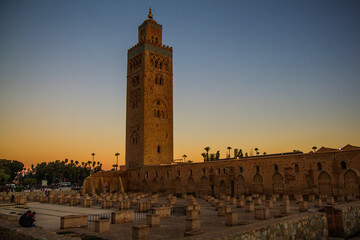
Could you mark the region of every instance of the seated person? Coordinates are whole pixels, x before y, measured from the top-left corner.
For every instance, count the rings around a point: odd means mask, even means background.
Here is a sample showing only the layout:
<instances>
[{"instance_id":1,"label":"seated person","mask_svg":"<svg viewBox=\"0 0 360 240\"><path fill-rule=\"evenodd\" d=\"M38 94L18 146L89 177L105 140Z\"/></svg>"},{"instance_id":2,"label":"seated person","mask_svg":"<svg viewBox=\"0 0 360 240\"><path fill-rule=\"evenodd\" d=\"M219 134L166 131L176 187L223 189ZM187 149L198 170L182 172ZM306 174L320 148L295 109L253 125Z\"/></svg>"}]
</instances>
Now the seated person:
<instances>
[{"instance_id":1,"label":"seated person","mask_svg":"<svg viewBox=\"0 0 360 240\"><path fill-rule=\"evenodd\" d=\"M25 221L25 217L30 213L32 212L29 210L23 214L20 218L19 220L19 224L24 227Z\"/></svg>"},{"instance_id":2,"label":"seated person","mask_svg":"<svg viewBox=\"0 0 360 240\"><path fill-rule=\"evenodd\" d=\"M32 224L35 222L35 218L36 212L32 212L28 213L25 217L24 222L24 227L31 227L36 225Z\"/></svg>"}]
</instances>

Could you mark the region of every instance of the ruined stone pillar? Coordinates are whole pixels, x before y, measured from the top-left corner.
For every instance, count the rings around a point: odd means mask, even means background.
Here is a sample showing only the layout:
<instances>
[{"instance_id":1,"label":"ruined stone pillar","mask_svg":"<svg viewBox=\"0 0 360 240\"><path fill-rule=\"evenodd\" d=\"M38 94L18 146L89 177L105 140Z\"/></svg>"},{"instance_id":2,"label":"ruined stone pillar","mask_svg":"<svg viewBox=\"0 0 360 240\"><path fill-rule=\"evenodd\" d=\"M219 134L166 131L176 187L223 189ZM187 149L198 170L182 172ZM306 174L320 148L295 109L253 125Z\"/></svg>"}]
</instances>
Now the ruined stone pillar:
<instances>
[{"instance_id":1,"label":"ruined stone pillar","mask_svg":"<svg viewBox=\"0 0 360 240\"><path fill-rule=\"evenodd\" d=\"M234 226L238 225L238 216L237 212L228 212L230 213L226 213L225 218L225 225L228 226Z\"/></svg>"},{"instance_id":2,"label":"ruined stone pillar","mask_svg":"<svg viewBox=\"0 0 360 240\"><path fill-rule=\"evenodd\" d=\"M160 215L156 214L147 214L146 217L146 222L149 227L159 227L160 225Z\"/></svg>"},{"instance_id":3,"label":"ruined stone pillar","mask_svg":"<svg viewBox=\"0 0 360 240\"><path fill-rule=\"evenodd\" d=\"M135 240L143 240L147 238L149 234L149 226L147 225L142 225L140 226L132 226L132 239Z\"/></svg>"},{"instance_id":4,"label":"ruined stone pillar","mask_svg":"<svg viewBox=\"0 0 360 240\"><path fill-rule=\"evenodd\" d=\"M95 232L100 233L109 233L110 231L110 219L98 219L96 220L95 221Z\"/></svg>"}]
</instances>

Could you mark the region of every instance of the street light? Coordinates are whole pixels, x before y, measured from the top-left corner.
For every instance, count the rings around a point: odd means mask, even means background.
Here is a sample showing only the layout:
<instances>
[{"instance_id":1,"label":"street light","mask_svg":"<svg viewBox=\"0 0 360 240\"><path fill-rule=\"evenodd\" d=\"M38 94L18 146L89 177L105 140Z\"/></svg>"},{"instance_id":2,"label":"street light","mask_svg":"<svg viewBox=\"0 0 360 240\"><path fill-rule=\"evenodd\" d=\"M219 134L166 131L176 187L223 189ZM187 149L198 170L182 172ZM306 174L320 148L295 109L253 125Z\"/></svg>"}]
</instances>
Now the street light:
<instances>
[{"instance_id":1,"label":"street light","mask_svg":"<svg viewBox=\"0 0 360 240\"><path fill-rule=\"evenodd\" d=\"M117 152L116 154L115 152L116 160L116 172L118 168L118 156L121 155Z\"/></svg>"}]
</instances>

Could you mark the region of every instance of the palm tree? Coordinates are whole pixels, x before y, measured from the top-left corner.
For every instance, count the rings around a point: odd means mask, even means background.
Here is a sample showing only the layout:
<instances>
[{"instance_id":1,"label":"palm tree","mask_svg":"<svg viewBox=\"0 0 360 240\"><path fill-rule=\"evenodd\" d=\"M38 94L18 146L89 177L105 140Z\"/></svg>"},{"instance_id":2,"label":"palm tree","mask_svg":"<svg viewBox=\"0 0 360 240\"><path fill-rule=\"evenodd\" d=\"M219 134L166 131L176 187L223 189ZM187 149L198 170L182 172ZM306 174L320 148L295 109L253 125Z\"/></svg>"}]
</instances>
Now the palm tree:
<instances>
[{"instance_id":1,"label":"palm tree","mask_svg":"<svg viewBox=\"0 0 360 240\"><path fill-rule=\"evenodd\" d=\"M212 149L209 147L210 146L204 148L204 149L206 152L207 161L209 161L209 151Z\"/></svg>"},{"instance_id":2,"label":"palm tree","mask_svg":"<svg viewBox=\"0 0 360 240\"><path fill-rule=\"evenodd\" d=\"M253 149L255 150L257 155L259 155L258 149L259 150L258 148Z\"/></svg>"},{"instance_id":3,"label":"palm tree","mask_svg":"<svg viewBox=\"0 0 360 240\"><path fill-rule=\"evenodd\" d=\"M228 158L230 158L230 150L233 149L229 146L227 147L228 151L229 149Z\"/></svg>"},{"instance_id":4,"label":"palm tree","mask_svg":"<svg viewBox=\"0 0 360 240\"><path fill-rule=\"evenodd\" d=\"M184 158L184 163L186 160L187 154L186 156L185 153L182 157Z\"/></svg>"},{"instance_id":5,"label":"palm tree","mask_svg":"<svg viewBox=\"0 0 360 240\"><path fill-rule=\"evenodd\" d=\"M314 151L315 152L317 148L318 147L314 146L312 148Z\"/></svg>"},{"instance_id":6,"label":"palm tree","mask_svg":"<svg viewBox=\"0 0 360 240\"><path fill-rule=\"evenodd\" d=\"M118 166L118 156L121 155L117 152L116 154L115 152L116 160L116 168L115 168L117 172Z\"/></svg>"},{"instance_id":7,"label":"palm tree","mask_svg":"<svg viewBox=\"0 0 360 240\"><path fill-rule=\"evenodd\" d=\"M205 157L208 155L205 153L203 153L201 155L204 159L205 162Z\"/></svg>"}]
</instances>

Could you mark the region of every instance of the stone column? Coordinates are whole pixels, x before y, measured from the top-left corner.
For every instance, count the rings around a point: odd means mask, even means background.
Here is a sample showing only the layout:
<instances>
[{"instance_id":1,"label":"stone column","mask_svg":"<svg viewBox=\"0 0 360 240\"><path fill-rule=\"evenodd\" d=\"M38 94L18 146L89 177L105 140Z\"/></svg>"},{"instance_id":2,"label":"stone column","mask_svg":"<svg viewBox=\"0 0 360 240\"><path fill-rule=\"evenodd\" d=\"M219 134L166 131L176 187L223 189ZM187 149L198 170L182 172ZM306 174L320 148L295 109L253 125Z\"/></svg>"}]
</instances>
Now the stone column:
<instances>
[{"instance_id":1,"label":"stone column","mask_svg":"<svg viewBox=\"0 0 360 240\"><path fill-rule=\"evenodd\" d=\"M225 225L228 226L233 226L238 225L238 216L237 212L228 212L230 213L226 213L225 218Z\"/></svg>"},{"instance_id":2,"label":"stone column","mask_svg":"<svg viewBox=\"0 0 360 240\"><path fill-rule=\"evenodd\" d=\"M142 240L147 239L147 238L149 234L149 226L147 225L143 225L139 226L132 226L132 239L135 240Z\"/></svg>"},{"instance_id":3,"label":"stone column","mask_svg":"<svg viewBox=\"0 0 360 240\"><path fill-rule=\"evenodd\" d=\"M160 215L156 214L147 214L146 217L146 222L149 227L159 227L160 225Z\"/></svg>"},{"instance_id":4,"label":"stone column","mask_svg":"<svg viewBox=\"0 0 360 240\"><path fill-rule=\"evenodd\" d=\"M95 221L95 232L102 233L109 233L110 231L110 219L98 219L96 220Z\"/></svg>"}]
</instances>

